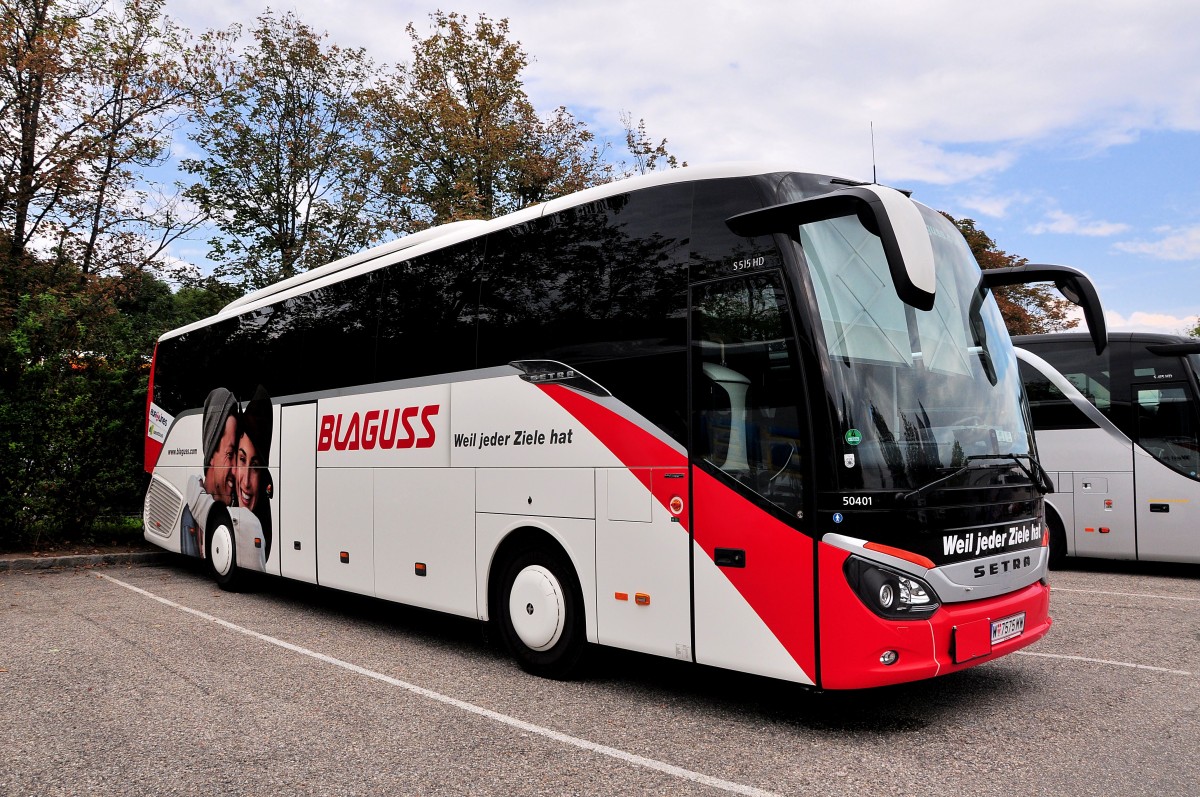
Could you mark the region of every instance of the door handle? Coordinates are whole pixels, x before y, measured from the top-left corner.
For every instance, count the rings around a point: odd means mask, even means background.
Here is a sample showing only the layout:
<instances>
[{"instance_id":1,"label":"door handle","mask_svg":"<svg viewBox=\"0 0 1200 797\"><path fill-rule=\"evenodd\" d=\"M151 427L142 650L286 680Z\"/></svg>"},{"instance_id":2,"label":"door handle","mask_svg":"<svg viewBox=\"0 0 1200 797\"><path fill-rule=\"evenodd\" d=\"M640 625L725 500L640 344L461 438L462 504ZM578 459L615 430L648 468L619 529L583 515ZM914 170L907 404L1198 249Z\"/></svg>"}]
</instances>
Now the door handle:
<instances>
[{"instance_id":1,"label":"door handle","mask_svg":"<svg viewBox=\"0 0 1200 797\"><path fill-rule=\"evenodd\" d=\"M721 567L745 568L746 564L746 553L744 549L721 548L716 548L714 554L714 563Z\"/></svg>"}]
</instances>

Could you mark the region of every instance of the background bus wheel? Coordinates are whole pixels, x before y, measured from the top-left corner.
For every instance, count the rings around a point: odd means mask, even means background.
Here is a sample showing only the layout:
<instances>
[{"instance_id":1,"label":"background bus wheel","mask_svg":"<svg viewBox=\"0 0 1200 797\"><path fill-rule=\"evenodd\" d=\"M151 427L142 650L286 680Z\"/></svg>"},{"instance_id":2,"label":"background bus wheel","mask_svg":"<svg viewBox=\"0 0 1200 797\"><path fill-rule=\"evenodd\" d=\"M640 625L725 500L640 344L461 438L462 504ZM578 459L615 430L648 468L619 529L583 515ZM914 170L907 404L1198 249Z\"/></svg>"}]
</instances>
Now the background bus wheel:
<instances>
[{"instance_id":1,"label":"background bus wheel","mask_svg":"<svg viewBox=\"0 0 1200 797\"><path fill-rule=\"evenodd\" d=\"M1049 568L1054 569L1061 569L1065 563L1067 551L1065 532L1059 519L1052 514L1048 514L1047 521L1050 535L1049 546Z\"/></svg>"},{"instance_id":2,"label":"background bus wheel","mask_svg":"<svg viewBox=\"0 0 1200 797\"><path fill-rule=\"evenodd\" d=\"M218 585L224 590L235 591L241 580L236 560L236 548L232 520L227 510L222 506L215 506L210 510L206 535L206 557L210 571Z\"/></svg>"},{"instance_id":3,"label":"background bus wheel","mask_svg":"<svg viewBox=\"0 0 1200 797\"><path fill-rule=\"evenodd\" d=\"M571 566L558 555L536 550L517 554L504 568L497 602L499 631L507 648L525 671L544 677L562 679L569 677L579 663L585 647L581 590Z\"/></svg>"}]
</instances>

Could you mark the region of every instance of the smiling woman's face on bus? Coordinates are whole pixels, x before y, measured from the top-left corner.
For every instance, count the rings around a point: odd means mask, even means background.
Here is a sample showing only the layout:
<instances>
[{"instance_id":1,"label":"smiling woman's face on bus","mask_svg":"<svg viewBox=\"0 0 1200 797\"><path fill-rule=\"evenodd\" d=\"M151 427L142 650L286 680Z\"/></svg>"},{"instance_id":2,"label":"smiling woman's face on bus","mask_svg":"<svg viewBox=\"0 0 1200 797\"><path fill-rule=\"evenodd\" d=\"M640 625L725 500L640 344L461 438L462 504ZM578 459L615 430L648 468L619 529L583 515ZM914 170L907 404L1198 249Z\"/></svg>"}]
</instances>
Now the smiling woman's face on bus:
<instances>
[{"instance_id":1,"label":"smiling woman's face on bus","mask_svg":"<svg viewBox=\"0 0 1200 797\"><path fill-rule=\"evenodd\" d=\"M236 479L238 504L254 512L261 497L261 469L262 461L252 440L248 435L242 434L239 439L236 457L235 474Z\"/></svg>"}]
</instances>

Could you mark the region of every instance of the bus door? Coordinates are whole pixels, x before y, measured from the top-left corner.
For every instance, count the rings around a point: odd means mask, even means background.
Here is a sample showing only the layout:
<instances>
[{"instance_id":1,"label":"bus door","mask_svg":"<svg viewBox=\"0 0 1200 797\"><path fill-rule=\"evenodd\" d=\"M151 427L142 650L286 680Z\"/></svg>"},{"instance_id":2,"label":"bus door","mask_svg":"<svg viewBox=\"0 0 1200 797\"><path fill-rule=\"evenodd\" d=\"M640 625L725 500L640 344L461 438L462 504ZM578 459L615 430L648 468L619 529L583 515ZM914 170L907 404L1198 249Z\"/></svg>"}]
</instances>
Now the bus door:
<instances>
[{"instance_id":1,"label":"bus door","mask_svg":"<svg viewBox=\"0 0 1200 797\"><path fill-rule=\"evenodd\" d=\"M1136 499L1136 516L1139 558L1166 561L1200 561L1200 430L1197 418L1197 406L1188 382L1157 382L1151 383L1134 383L1132 387L1137 443L1134 459Z\"/></svg>"},{"instance_id":2,"label":"bus door","mask_svg":"<svg viewBox=\"0 0 1200 797\"><path fill-rule=\"evenodd\" d=\"M277 515L280 524L275 537L280 552L279 557L281 576L316 583L316 470L317 402L298 403L281 407L279 438L280 442L279 481L276 491Z\"/></svg>"},{"instance_id":3,"label":"bus door","mask_svg":"<svg viewBox=\"0 0 1200 797\"><path fill-rule=\"evenodd\" d=\"M692 566L695 657L697 662L811 683L815 669L813 540L806 534L804 477L809 461L807 414L800 406L806 394L798 360L793 321L782 275L776 270L694 284L690 291L691 336L689 362L691 384Z\"/></svg>"}]
</instances>

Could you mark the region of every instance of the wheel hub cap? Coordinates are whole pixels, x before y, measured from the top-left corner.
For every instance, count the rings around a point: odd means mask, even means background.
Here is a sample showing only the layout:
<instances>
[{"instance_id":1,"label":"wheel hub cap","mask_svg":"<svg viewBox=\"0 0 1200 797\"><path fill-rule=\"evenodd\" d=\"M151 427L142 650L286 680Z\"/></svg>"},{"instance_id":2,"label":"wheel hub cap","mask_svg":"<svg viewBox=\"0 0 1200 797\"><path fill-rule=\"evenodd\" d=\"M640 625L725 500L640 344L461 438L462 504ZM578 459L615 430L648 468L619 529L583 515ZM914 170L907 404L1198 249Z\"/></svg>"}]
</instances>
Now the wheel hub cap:
<instances>
[{"instance_id":1,"label":"wheel hub cap","mask_svg":"<svg viewBox=\"0 0 1200 797\"><path fill-rule=\"evenodd\" d=\"M565 623L566 609L563 588L552 572L538 564L522 569L514 581L509 598L509 614L516 634L527 647L536 651L544 651L554 646L561 637Z\"/></svg>"}]
</instances>

